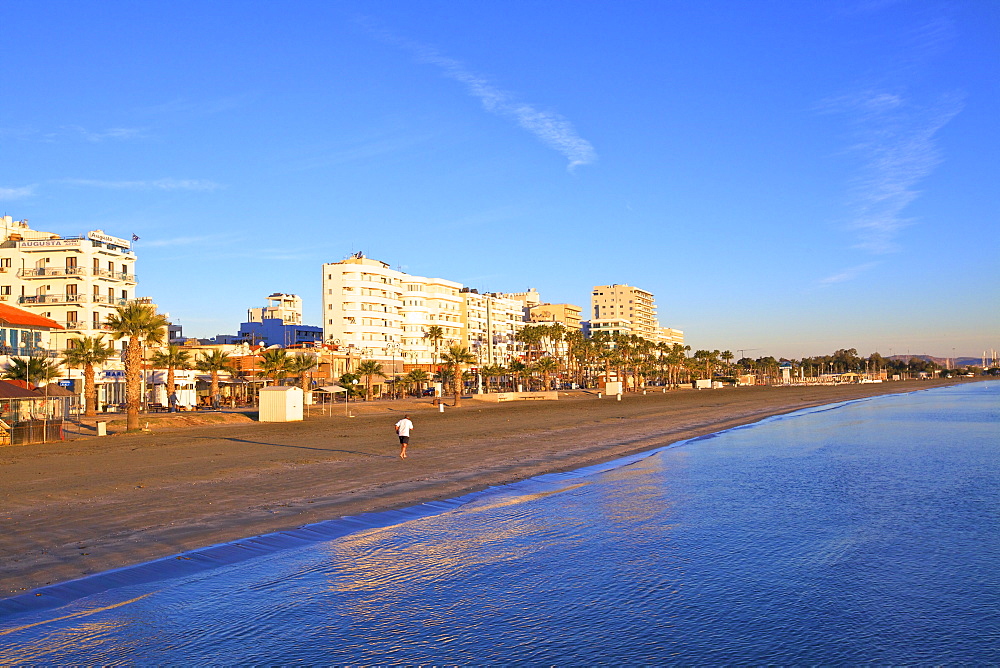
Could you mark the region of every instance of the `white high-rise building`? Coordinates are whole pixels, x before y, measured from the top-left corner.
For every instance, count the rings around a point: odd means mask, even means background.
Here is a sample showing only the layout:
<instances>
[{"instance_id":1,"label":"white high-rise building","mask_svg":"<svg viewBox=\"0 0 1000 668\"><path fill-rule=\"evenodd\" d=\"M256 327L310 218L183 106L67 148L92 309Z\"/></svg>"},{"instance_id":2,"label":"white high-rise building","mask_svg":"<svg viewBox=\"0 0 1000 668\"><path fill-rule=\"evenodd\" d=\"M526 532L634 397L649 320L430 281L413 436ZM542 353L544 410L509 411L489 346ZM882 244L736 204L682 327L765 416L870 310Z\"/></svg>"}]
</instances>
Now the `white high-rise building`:
<instances>
[{"instance_id":1,"label":"white high-rise building","mask_svg":"<svg viewBox=\"0 0 1000 668\"><path fill-rule=\"evenodd\" d=\"M462 319L465 325L463 345L467 347L477 358L480 365L505 365L517 357L521 346L515 339L518 332L527 324L523 318L524 302L506 295L495 293L480 294L476 290L465 288L462 293L464 299Z\"/></svg>"},{"instance_id":2,"label":"white high-rise building","mask_svg":"<svg viewBox=\"0 0 1000 668\"><path fill-rule=\"evenodd\" d=\"M15 220L9 215L0 218L0 300L58 322L66 330L53 335L60 337L50 345L58 350L66 346L66 337L93 336L106 332L105 319L116 307L136 298L135 254L128 239L107 235L101 230L93 230L79 236L67 236L30 229L27 220Z\"/></svg>"},{"instance_id":3,"label":"white high-rise building","mask_svg":"<svg viewBox=\"0 0 1000 668\"><path fill-rule=\"evenodd\" d=\"M622 284L594 286L591 299L592 317L590 324L591 335L601 331L639 336L650 341L657 341L659 337L659 327L653 294L635 287Z\"/></svg>"},{"instance_id":4,"label":"white high-rise building","mask_svg":"<svg viewBox=\"0 0 1000 668\"><path fill-rule=\"evenodd\" d=\"M368 258L359 253L341 261L323 265L323 334L325 343L332 343L358 352L359 357L384 360L400 359L408 366L429 366L439 361L441 355L449 346L463 343L463 336L461 283L444 279L415 276L393 269L386 263ZM436 341L427 336L433 326L440 328L441 338Z\"/></svg>"}]
</instances>

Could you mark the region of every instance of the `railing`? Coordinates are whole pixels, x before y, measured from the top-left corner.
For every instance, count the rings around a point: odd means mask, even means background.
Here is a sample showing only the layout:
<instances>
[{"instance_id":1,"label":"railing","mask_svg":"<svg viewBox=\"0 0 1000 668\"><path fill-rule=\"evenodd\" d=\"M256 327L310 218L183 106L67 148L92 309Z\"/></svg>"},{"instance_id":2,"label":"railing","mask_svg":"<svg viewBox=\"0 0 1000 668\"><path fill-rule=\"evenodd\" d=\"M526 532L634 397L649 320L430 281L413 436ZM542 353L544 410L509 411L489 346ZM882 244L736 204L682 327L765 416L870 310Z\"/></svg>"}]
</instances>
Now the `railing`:
<instances>
[{"instance_id":1,"label":"railing","mask_svg":"<svg viewBox=\"0 0 1000 668\"><path fill-rule=\"evenodd\" d=\"M77 276L83 276L87 275L87 270L83 267L69 267L65 268L45 268L23 269L18 270L18 276L23 278L44 277Z\"/></svg>"},{"instance_id":2,"label":"railing","mask_svg":"<svg viewBox=\"0 0 1000 668\"><path fill-rule=\"evenodd\" d=\"M142 303L148 303L145 298L137 300L131 300L98 295L89 296L84 294L72 294L68 295L60 294L44 294L46 295L20 296L17 299L18 303L23 304L104 304L115 306L120 306L124 305L130 301L139 301Z\"/></svg>"},{"instance_id":3,"label":"railing","mask_svg":"<svg viewBox=\"0 0 1000 668\"><path fill-rule=\"evenodd\" d=\"M96 323L84 320L78 320L74 321L56 321L68 331L81 331L94 330L109 331L111 330L110 326L102 322L100 323Z\"/></svg>"},{"instance_id":4,"label":"railing","mask_svg":"<svg viewBox=\"0 0 1000 668\"><path fill-rule=\"evenodd\" d=\"M22 278L41 278L75 276L92 276L102 278L109 278L125 282L132 283L136 283L136 275L125 272L118 272L107 270L98 269L96 270L83 267L72 267L70 268L44 268L22 269L18 270L17 275Z\"/></svg>"},{"instance_id":5,"label":"railing","mask_svg":"<svg viewBox=\"0 0 1000 668\"><path fill-rule=\"evenodd\" d=\"M89 301L85 295L81 294L44 294L46 295L24 296L20 296L17 301L22 304L59 304L63 303L74 304L85 303Z\"/></svg>"},{"instance_id":6,"label":"railing","mask_svg":"<svg viewBox=\"0 0 1000 668\"><path fill-rule=\"evenodd\" d=\"M100 295L95 295L90 299L90 303L97 304L106 304L114 306L123 306L130 300Z\"/></svg>"},{"instance_id":7,"label":"railing","mask_svg":"<svg viewBox=\"0 0 1000 668\"><path fill-rule=\"evenodd\" d=\"M4 344L0 344L0 356L33 357L39 357L52 358L59 357L60 353L55 350L51 350L28 346L18 347L14 347Z\"/></svg>"}]
</instances>

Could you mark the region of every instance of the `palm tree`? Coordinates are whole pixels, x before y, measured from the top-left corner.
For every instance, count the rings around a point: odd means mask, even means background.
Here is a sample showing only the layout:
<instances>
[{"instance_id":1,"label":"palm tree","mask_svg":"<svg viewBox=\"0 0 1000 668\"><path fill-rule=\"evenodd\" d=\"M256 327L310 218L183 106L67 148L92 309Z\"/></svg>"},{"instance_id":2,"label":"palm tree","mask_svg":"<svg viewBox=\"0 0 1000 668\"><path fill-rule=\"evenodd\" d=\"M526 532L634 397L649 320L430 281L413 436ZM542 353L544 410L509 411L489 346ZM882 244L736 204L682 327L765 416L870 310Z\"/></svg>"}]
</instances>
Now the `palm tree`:
<instances>
[{"instance_id":1,"label":"palm tree","mask_svg":"<svg viewBox=\"0 0 1000 668\"><path fill-rule=\"evenodd\" d=\"M347 391L345 394L345 402L349 400L350 397L358 393L355 386L360 379L360 377L357 373L347 372L340 376L339 381L342 387L344 387Z\"/></svg>"},{"instance_id":2,"label":"palm tree","mask_svg":"<svg viewBox=\"0 0 1000 668\"><path fill-rule=\"evenodd\" d=\"M475 363L477 360L474 354L470 352L468 348L463 346L454 345L450 347L448 351L442 355L442 359L447 369L452 381L454 394L454 407L460 407L463 381L463 375L464 365Z\"/></svg>"},{"instance_id":3,"label":"palm tree","mask_svg":"<svg viewBox=\"0 0 1000 668\"><path fill-rule=\"evenodd\" d=\"M434 351L433 363L436 368L438 362L438 354L440 344L444 337L443 328L437 325L428 327L424 335L424 338L430 340Z\"/></svg>"},{"instance_id":4,"label":"palm tree","mask_svg":"<svg viewBox=\"0 0 1000 668\"><path fill-rule=\"evenodd\" d=\"M155 368L162 368L167 370L166 386L168 395L176 392L175 375L175 369L190 369L190 352L174 344L168 344L165 348L154 353L150 360L152 364Z\"/></svg>"},{"instance_id":5,"label":"palm tree","mask_svg":"<svg viewBox=\"0 0 1000 668\"><path fill-rule=\"evenodd\" d=\"M290 360L285 349L278 348L266 350L261 354L260 370L256 373L259 377L272 378L277 386L280 382L288 373Z\"/></svg>"},{"instance_id":6,"label":"palm tree","mask_svg":"<svg viewBox=\"0 0 1000 668\"><path fill-rule=\"evenodd\" d=\"M126 423L128 432L140 430L139 407L142 394L142 344L160 344L167 332L168 322L164 316L156 312L155 307L151 304L135 300L131 300L116 308L116 312L107 316L106 323L112 332L112 337L116 340L128 338L125 357L126 389Z\"/></svg>"},{"instance_id":7,"label":"palm tree","mask_svg":"<svg viewBox=\"0 0 1000 668\"><path fill-rule=\"evenodd\" d=\"M516 387L516 380L519 378L526 381L531 376L531 368L523 362L519 360L514 360L508 364L507 371L512 375L512 391L514 391Z\"/></svg>"},{"instance_id":8,"label":"palm tree","mask_svg":"<svg viewBox=\"0 0 1000 668\"><path fill-rule=\"evenodd\" d=\"M726 365L728 375L735 375L732 362L734 358L734 354L729 350L724 350L720 356Z\"/></svg>"},{"instance_id":9,"label":"palm tree","mask_svg":"<svg viewBox=\"0 0 1000 668\"><path fill-rule=\"evenodd\" d=\"M490 380L495 379L504 375L506 371L502 366L495 364L481 368L481 373L486 380L487 384L487 392L490 388Z\"/></svg>"},{"instance_id":10,"label":"palm tree","mask_svg":"<svg viewBox=\"0 0 1000 668\"><path fill-rule=\"evenodd\" d=\"M42 381L48 381L57 378L61 375L58 362L42 357L32 356L26 358L16 357L10 359L8 365L0 376L5 379L23 381L28 384L40 385Z\"/></svg>"},{"instance_id":11,"label":"palm tree","mask_svg":"<svg viewBox=\"0 0 1000 668\"><path fill-rule=\"evenodd\" d=\"M550 389L550 375L558 370L560 366L556 359L550 356L546 356L539 359L533 366L535 371L543 374L543 391Z\"/></svg>"},{"instance_id":12,"label":"palm tree","mask_svg":"<svg viewBox=\"0 0 1000 668\"><path fill-rule=\"evenodd\" d=\"M68 341L69 347L63 354L64 363L71 368L83 367L85 386L85 417L95 417L98 400L98 395L95 377L95 366L101 366L116 353L112 344L104 342L102 334L95 337L85 337L73 338Z\"/></svg>"},{"instance_id":13,"label":"palm tree","mask_svg":"<svg viewBox=\"0 0 1000 668\"><path fill-rule=\"evenodd\" d=\"M306 393L309 389L309 380L307 373L317 367L317 360L316 356L308 353L299 353L288 359L286 370L291 374L299 376L301 389Z\"/></svg>"},{"instance_id":14,"label":"palm tree","mask_svg":"<svg viewBox=\"0 0 1000 668\"><path fill-rule=\"evenodd\" d=\"M197 369L210 374L210 397L214 407L216 398L219 394L219 373L223 371L233 372L233 363L228 354L218 349L214 349L209 352L203 353L201 358L195 361L195 365Z\"/></svg>"},{"instance_id":15,"label":"palm tree","mask_svg":"<svg viewBox=\"0 0 1000 668\"><path fill-rule=\"evenodd\" d=\"M371 401L372 397L372 377L375 376L385 378L386 374L384 373L382 365L374 360L364 360L358 365L357 374L365 377L366 391L366 401Z\"/></svg>"},{"instance_id":16,"label":"palm tree","mask_svg":"<svg viewBox=\"0 0 1000 668\"><path fill-rule=\"evenodd\" d=\"M410 382L416 384L418 395L422 393L424 383L428 382L430 378L429 374L425 371L421 369L414 369L409 372L405 378Z\"/></svg>"}]
</instances>

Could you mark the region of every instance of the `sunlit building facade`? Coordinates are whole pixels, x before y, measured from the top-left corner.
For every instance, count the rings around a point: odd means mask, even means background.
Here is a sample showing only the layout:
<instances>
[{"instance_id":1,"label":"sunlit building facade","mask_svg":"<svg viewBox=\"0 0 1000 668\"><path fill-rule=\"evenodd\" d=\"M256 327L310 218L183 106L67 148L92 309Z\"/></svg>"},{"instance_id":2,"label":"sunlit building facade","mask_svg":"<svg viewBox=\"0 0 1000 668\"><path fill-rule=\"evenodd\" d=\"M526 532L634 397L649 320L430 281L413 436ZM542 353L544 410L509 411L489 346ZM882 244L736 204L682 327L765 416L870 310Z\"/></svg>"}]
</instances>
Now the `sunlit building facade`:
<instances>
[{"instance_id":1,"label":"sunlit building facade","mask_svg":"<svg viewBox=\"0 0 1000 668\"><path fill-rule=\"evenodd\" d=\"M52 348L65 348L67 338L108 334L104 321L118 306L136 298L135 254L131 247L131 240L108 235L99 229L77 236L67 236L30 229L27 220L15 220L9 215L0 218L0 300L57 322L64 329L53 335ZM115 344L124 348L126 341Z\"/></svg>"},{"instance_id":2,"label":"sunlit building facade","mask_svg":"<svg viewBox=\"0 0 1000 668\"><path fill-rule=\"evenodd\" d=\"M445 279L415 276L392 268L386 263L366 257L359 253L339 262L323 264L323 337L325 343L348 348L364 358L391 360L401 359L410 367L428 367L439 361L440 354L451 345L460 344L464 341L461 284ZM428 336L432 327L440 327L441 339L436 341Z\"/></svg>"},{"instance_id":3,"label":"sunlit building facade","mask_svg":"<svg viewBox=\"0 0 1000 668\"><path fill-rule=\"evenodd\" d=\"M590 324L591 334L600 331L636 335L651 341L657 341L659 337L659 328L653 294L635 287L622 284L594 286L591 300L592 316Z\"/></svg>"}]
</instances>

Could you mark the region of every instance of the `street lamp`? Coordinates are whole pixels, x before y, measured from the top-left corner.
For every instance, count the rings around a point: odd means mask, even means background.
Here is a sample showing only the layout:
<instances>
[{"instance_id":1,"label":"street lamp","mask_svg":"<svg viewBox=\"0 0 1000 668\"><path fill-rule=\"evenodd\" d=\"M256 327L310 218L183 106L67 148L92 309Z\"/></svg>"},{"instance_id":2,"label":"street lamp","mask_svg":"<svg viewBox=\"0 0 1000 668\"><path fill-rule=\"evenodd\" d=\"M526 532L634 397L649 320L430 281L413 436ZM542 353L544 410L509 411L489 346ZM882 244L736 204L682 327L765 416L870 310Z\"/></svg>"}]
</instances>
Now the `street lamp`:
<instances>
[{"instance_id":1,"label":"street lamp","mask_svg":"<svg viewBox=\"0 0 1000 668\"><path fill-rule=\"evenodd\" d=\"M386 348L390 351L392 359L392 369L393 381L392 394L394 399L396 398L398 381L398 378L395 365L395 361L396 353L401 350L401 345L396 342L391 342L386 345Z\"/></svg>"}]
</instances>

